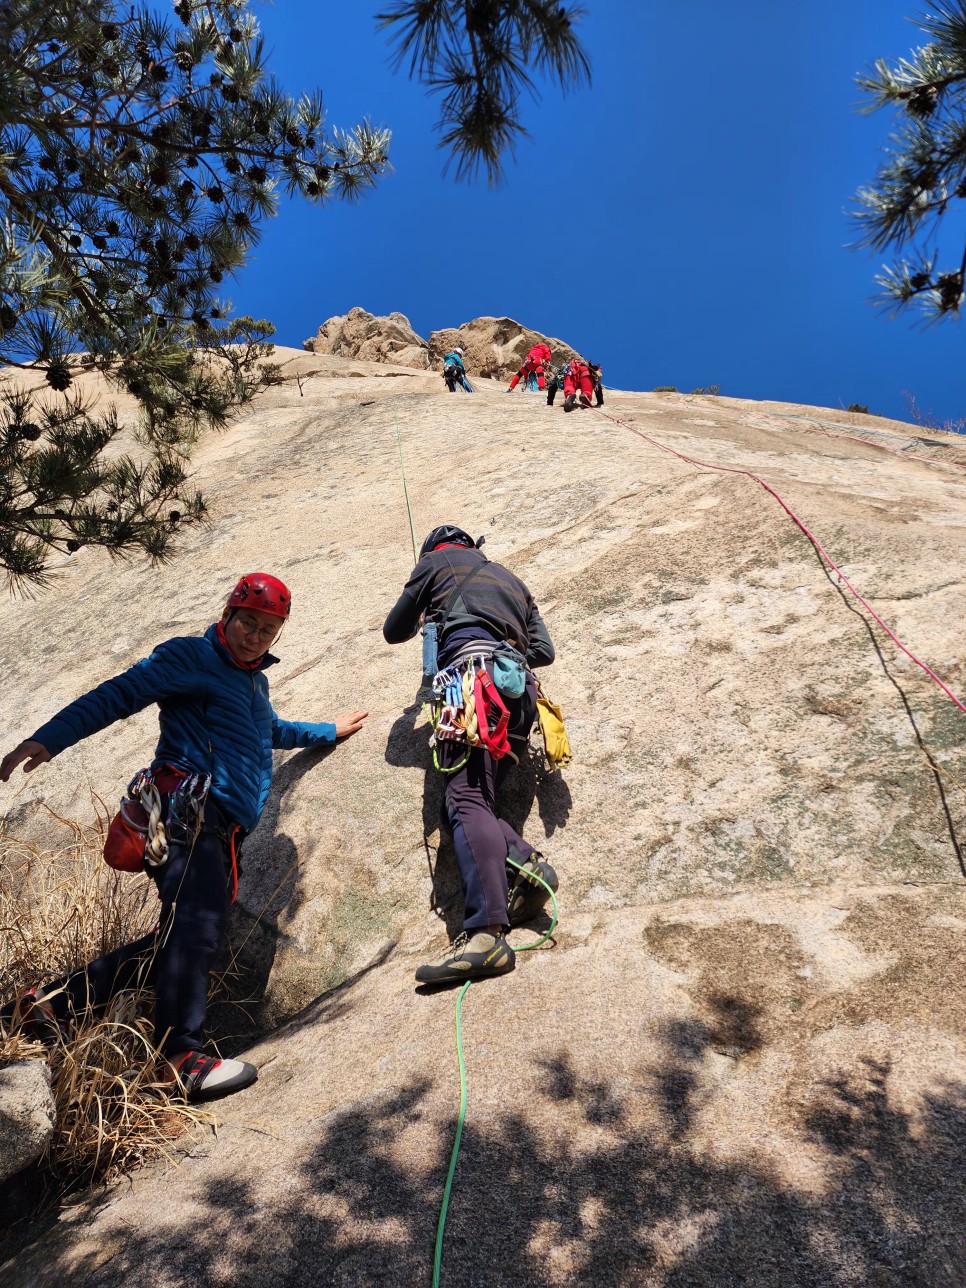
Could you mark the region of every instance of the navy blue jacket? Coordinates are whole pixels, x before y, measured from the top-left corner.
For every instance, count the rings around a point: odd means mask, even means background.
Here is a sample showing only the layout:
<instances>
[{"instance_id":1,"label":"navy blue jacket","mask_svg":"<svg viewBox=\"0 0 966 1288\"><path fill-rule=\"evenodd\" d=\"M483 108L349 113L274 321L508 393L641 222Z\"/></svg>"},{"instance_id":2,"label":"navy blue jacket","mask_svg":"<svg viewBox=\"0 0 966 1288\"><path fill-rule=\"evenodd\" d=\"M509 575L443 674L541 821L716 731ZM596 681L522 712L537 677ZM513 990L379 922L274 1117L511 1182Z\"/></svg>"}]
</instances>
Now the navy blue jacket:
<instances>
[{"instance_id":1,"label":"navy blue jacket","mask_svg":"<svg viewBox=\"0 0 966 1288\"><path fill-rule=\"evenodd\" d=\"M150 656L71 703L31 736L54 756L87 737L155 702L159 705L160 736L152 766L167 763L187 771L212 773L211 793L227 817L249 831L258 820L268 797L272 774L272 750L330 744L336 741L335 724L280 721L272 707L264 669L279 660L268 653L254 672L239 666L217 637L215 624L202 636L173 638L157 646Z\"/></svg>"}]
</instances>

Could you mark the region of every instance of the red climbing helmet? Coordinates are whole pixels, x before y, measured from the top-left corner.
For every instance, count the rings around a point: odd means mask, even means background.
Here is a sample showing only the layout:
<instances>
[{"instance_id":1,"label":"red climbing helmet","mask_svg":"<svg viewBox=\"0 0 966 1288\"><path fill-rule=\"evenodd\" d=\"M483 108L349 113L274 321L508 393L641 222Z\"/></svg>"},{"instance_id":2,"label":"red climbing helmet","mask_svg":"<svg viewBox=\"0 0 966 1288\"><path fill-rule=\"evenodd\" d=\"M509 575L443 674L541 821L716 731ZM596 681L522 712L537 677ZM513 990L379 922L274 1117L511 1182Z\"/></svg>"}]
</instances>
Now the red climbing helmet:
<instances>
[{"instance_id":1,"label":"red climbing helmet","mask_svg":"<svg viewBox=\"0 0 966 1288\"><path fill-rule=\"evenodd\" d=\"M231 609L250 608L285 619L289 618L291 607L291 595L284 583L274 576L261 572L255 572L241 577L228 599L226 607Z\"/></svg>"}]
</instances>

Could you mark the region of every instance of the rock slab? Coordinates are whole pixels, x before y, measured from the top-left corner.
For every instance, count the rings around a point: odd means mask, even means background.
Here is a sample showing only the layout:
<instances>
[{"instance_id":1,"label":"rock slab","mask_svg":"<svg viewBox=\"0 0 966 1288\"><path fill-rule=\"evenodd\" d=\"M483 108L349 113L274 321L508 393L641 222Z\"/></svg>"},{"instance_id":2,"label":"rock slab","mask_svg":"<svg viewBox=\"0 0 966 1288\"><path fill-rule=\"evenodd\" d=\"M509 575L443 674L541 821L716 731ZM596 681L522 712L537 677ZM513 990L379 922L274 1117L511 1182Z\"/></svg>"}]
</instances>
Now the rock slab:
<instances>
[{"instance_id":1,"label":"rock slab","mask_svg":"<svg viewBox=\"0 0 966 1288\"><path fill-rule=\"evenodd\" d=\"M41 1156L51 1138L55 1124L55 1107L51 1087L50 1067L44 1060L25 1060L0 1069L0 1185Z\"/></svg>"}]
</instances>

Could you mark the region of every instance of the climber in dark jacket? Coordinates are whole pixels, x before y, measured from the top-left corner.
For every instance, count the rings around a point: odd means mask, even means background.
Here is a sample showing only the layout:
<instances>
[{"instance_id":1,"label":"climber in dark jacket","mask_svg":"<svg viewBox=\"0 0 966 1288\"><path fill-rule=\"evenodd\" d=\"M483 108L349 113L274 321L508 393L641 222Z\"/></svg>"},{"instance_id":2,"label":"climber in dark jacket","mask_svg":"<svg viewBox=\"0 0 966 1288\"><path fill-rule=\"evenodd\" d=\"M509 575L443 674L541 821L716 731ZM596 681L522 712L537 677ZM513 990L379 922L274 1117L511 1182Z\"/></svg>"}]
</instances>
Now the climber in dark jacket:
<instances>
[{"instance_id":1,"label":"climber in dark jacket","mask_svg":"<svg viewBox=\"0 0 966 1288\"><path fill-rule=\"evenodd\" d=\"M368 713L358 710L337 717L335 723L301 723L279 720L272 707L265 670L279 660L268 651L289 615L292 598L282 582L266 573L243 576L230 596L220 620L199 637L173 638L157 646L151 655L63 709L0 761L0 781L6 782L19 763L27 773L82 740L156 702L159 707L160 737L150 771L166 812L167 858L147 870L157 885L162 908L158 930L99 959L44 990L33 989L6 1011L40 1036L55 1037L61 1025L89 1006L99 1010L118 992L151 983L156 992L155 1043L168 1064L164 1076L177 1081L191 1100L209 1099L242 1089L257 1078L255 1067L238 1060L218 1060L204 1053L204 1029L210 968L223 941L238 879L237 857L240 841L257 823L270 791L273 750L330 744L359 730ZM197 830L179 832L171 811L179 788L187 781L203 784Z\"/></svg>"},{"instance_id":2,"label":"climber in dark jacket","mask_svg":"<svg viewBox=\"0 0 966 1288\"><path fill-rule=\"evenodd\" d=\"M509 745L513 754L496 758L486 746L436 737L437 764L447 777L443 813L452 834L464 895L464 931L438 964L420 966L415 977L422 983L439 983L481 975L503 974L513 968L516 957L504 937L505 928L532 918L549 898L549 892L532 878L535 873L556 891L558 877L538 852L497 815L497 793L510 764L525 751L536 712L536 683L531 670L554 662L554 648L531 592L520 579L500 564L487 560L468 533L450 524L434 529L423 544L418 562L383 626L384 638L392 645L413 638L423 617L438 622L438 666L440 671L474 665L470 659L483 659L489 666L501 643L509 644L525 661L526 681L521 696L507 700ZM512 859L524 870L513 868Z\"/></svg>"}]
</instances>

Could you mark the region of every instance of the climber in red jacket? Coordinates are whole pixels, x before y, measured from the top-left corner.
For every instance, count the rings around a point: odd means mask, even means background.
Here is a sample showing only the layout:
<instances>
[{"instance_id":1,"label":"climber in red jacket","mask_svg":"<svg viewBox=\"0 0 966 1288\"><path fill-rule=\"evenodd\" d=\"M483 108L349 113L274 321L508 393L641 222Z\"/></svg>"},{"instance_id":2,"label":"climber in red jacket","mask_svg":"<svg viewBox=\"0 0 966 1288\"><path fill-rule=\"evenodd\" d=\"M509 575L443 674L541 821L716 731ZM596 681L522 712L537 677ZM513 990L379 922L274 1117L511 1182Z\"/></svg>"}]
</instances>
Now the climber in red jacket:
<instances>
[{"instance_id":1,"label":"climber in red jacket","mask_svg":"<svg viewBox=\"0 0 966 1288\"><path fill-rule=\"evenodd\" d=\"M551 350L546 343L541 342L535 345L530 349L524 362L519 370L512 379L507 392L511 392L522 378L525 384L528 376L532 373L536 375L539 390L544 390L546 386L544 372L544 366L551 360Z\"/></svg>"},{"instance_id":2,"label":"climber in red jacket","mask_svg":"<svg viewBox=\"0 0 966 1288\"><path fill-rule=\"evenodd\" d=\"M592 395L594 391L594 381L589 364L581 358L574 358L566 369L564 377L564 391L565 395L564 408L565 412L573 411L578 394L581 407L590 407Z\"/></svg>"}]
</instances>

